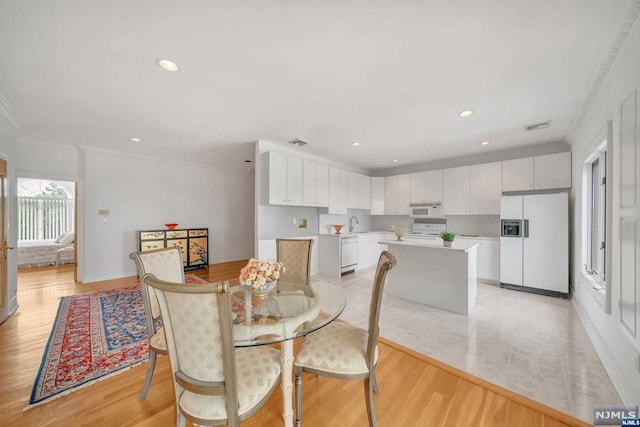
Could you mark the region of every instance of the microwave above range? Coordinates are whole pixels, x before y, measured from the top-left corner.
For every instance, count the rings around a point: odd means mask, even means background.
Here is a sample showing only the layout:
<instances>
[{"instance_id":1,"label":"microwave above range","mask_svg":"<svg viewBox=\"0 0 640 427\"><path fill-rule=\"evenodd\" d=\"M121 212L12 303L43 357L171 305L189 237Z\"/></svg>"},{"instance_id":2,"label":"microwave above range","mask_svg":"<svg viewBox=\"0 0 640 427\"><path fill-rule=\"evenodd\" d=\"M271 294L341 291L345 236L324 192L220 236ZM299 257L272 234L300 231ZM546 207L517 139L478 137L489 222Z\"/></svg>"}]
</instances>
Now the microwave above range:
<instances>
[{"instance_id":1,"label":"microwave above range","mask_svg":"<svg viewBox=\"0 0 640 427\"><path fill-rule=\"evenodd\" d=\"M443 218L442 207L442 202L426 202L428 203L412 204L410 206L410 217L415 218Z\"/></svg>"}]
</instances>

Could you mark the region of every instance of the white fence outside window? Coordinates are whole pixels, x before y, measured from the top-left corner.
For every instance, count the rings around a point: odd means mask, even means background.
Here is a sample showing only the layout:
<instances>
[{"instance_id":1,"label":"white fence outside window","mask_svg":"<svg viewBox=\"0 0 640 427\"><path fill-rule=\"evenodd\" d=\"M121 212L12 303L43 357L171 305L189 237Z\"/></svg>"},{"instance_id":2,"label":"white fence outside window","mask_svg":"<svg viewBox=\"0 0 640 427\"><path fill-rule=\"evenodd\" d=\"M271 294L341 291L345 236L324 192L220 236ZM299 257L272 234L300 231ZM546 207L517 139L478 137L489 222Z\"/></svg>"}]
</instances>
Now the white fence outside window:
<instances>
[{"instance_id":1,"label":"white fence outside window","mask_svg":"<svg viewBox=\"0 0 640 427\"><path fill-rule=\"evenodd\" d=\"M74 219L74 200L67 198L49 198L27 197L18 197L18 242L25 242L52 241L62 234L73 229Z\"/></svg>"}]
</instances>

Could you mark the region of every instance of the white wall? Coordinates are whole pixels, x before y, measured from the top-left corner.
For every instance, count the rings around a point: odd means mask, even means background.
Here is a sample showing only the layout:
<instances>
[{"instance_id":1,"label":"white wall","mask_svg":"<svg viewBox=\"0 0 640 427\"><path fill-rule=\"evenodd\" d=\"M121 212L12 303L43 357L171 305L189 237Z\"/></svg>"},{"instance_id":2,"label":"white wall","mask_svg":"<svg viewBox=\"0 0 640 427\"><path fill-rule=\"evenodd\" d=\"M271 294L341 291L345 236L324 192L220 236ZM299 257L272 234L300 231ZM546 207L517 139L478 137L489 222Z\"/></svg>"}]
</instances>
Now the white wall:
<instances>
[{"instance_id":1,"label":"white wall","mask_svg":"<svg viewBox=\"0 0 640 427\"><path fill-rule=\"evenodd\" d=\"M14 152L16 141L15 128L0 113L0 156L6 160L8 164L7 177L7 204L5 207L5 222L6 238L8 246L17 248L17 237L13 224L15 224L16 200L16 194L17 182L15 172L15 156ZM7 276L6 303L0 309L0 322L2 321L17 308L17 278L16 274L17 264L17 250L9 250L7 254Z\"/></svg>"},{"instance_id":2,"label":"white wall","mask_svg":"<svg viewBox=\"0 0 640 427\"><path fill-rule=\"evenodd\" d=\"M216 263L253 257L253 173L243 168L232 169L145 158L116 153L85 149L86 179L86 194L84 203L85 219L85 281L89 282L136 274L134 264L128 257L129 253L136 250L136 230L163 229L165 223L174 222L179 224L179 228L198 227L209 227L209 263ZM109 210L109 216L100 216L98 210Z\"/></svg>"},{"instance_id":3,"label":"white wall","mask_svg":"<svg viewBox=\"0 0 640 427\"><path fill-rule=\"evenodd\" d=\"M593 101L569 139L572 146L573 169L572 210L574 217L572 232L573 247L572 251L573 301L602 360L625 404L636 405L640 402L640 337L628 333L620 323L620 312L618 306L620 298L620 234L619 230L620 208L620 105L630 94L640 86L640 27L637 21ZM612 255L612 262L610 266L609 290L612 299L611 313L607 314L595 296L590 282L582 274L581 249L582 245L581 230L582 224L585 219L581 216L583 164L594 145L597 136L601 134L608 120L613 120L613 152L608 154L613 156L613 170L608 172L608 179L613 179L613 210ZM640 150L640 113L635 124L637 150ZM636 276L636 301L640 296L640 282ZM636 318L640 320L640 304L637 300L636 309ZM638 260L636 256L636 271L638 271ZM635 247L638 254L639 241Z\"/></svg>"}]
</instances>

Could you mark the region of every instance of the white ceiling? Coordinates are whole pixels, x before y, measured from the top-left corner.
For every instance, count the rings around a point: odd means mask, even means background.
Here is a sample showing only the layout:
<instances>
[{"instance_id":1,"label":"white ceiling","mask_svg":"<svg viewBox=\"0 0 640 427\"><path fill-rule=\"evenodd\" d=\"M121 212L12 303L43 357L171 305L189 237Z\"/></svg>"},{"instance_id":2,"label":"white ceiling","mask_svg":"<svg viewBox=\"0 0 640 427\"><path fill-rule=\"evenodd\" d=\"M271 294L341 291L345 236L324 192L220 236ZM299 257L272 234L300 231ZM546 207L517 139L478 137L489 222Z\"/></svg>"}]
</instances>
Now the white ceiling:
<instances>
[{"instance_id":1,"label":"white ceiling","mask_svg":"<svg viewBox=\"0 0 640 427\"><path fill-rule=\"evenodd\" d=\"M0 91L20 124L18 137L37 141L90 146L149 155L206 161L227 156L234 161L252 152L250 142L259 139L283 143L298 137L310 143L304 151L371 170L535 144L562 141L575 123L605 61L631 0L482 0L361 1L247 0L243 1L95 0L3 0L0 4ZM167 73L154 63L159 56L175 60L182 69L177 73ZM524 124L552 120L549 129L524 133ZM456 113L470 107L476 114L463 120ZM128 141L132 136L143 138L141 144ZM494 142L485 148L478 144L485 139ZM349 144L355 140L362 144L356 149Z\"/></svg>"}]
</instances>

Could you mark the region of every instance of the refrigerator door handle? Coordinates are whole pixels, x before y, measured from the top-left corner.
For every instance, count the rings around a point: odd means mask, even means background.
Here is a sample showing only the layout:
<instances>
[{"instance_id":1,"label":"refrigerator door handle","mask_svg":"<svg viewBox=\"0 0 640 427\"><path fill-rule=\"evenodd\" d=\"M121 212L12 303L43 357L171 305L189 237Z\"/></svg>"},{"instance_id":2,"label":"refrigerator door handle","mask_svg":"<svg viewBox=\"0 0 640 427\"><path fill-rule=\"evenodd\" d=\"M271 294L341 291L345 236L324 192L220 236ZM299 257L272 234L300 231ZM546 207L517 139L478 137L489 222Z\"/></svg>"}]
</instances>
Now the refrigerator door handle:
<instances>
[{"instance_id":1,"label":"refrigerator door handle","mask_svg":"<svg viewBox=\"0 0 640 427\"><path fill-rule=\"evenodd\" d=\"M529 238L529 221L530 220L526 219L524 221L524 238Z\"/></svg>"}]
</instances>

